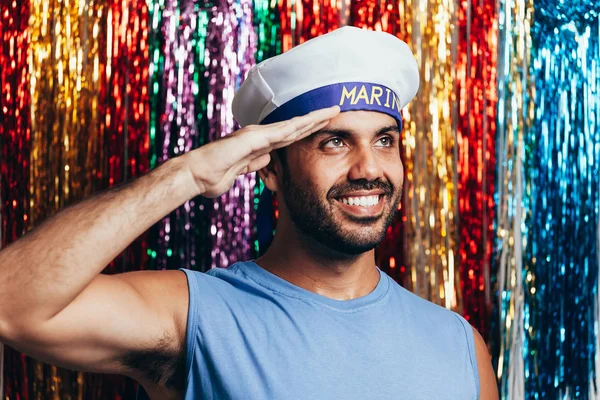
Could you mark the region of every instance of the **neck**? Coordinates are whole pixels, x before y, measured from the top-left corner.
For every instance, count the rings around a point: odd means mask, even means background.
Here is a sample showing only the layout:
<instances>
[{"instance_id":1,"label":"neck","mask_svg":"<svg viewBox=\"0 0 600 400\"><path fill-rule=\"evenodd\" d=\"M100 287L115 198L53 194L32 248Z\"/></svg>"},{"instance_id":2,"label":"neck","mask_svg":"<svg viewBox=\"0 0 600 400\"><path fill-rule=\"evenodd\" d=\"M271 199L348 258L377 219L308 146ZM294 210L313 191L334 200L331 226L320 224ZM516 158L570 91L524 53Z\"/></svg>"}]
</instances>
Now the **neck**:
<instances>
[{"instance_id":1,"label":"neck","mask_svg":"<svg viewBox=\"0 0 600 400\"><path fill-rule=\"evenodd\" d=\"M359 255L349 255L340 253L327 247L295 229L291 224L280 224L273 241L266 253L254 262L266 270L295 285L318 294L337 300L349 300L365 296L374 290L379 281L379 277L374 258L374 249Z\"/></svg>"}]
</instances>

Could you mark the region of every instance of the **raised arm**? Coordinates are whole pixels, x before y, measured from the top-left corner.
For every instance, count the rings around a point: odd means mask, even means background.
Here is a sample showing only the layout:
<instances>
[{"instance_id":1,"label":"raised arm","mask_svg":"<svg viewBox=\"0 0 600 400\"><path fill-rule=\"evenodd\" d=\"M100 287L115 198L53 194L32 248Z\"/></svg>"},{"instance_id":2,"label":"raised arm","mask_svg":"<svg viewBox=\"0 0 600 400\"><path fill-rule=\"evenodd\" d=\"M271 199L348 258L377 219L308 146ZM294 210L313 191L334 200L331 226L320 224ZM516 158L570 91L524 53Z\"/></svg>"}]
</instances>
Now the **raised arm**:
<instances>
[{"instance_id":1,"label":"raised arm","mask_svg":"<svg viewBox=\"0 0 600 400\"><path fill-rule=\"evenodd\" d=\"M168 161L155 170L128 185L118 187L67 208L0 252L0 290L2 301L0 305L0 333L13 337L16 332L24 333L55 317L81 293L105 267L137 237L162 217L200 192L189 169L180 157Z\"/></svg>"},{"instance_id":2,"label":"raised arm","mask_svg":"<svg viewBox=\"0 0 600 400\"><path fill-rule=\"evenodd\" d=\"M0 340L40 360L77 370L126 374L139 380L146 379L162 380L161 385L171 379L166 372L175 369L183 351L188 300L185 276L181 271L141 271L109 276L100 274L104 267L151 225L189 199L197 195L214 198L228 191L238 175L258 170L269 163L271 151L301 139L321 128L339 113L339 107L317 111L291 120L264 126L249 126L226 137L168 161L153 171L128 184L110 190L67 208L0 252ZM151 364L157 371L139 371Z\"/></svg>"}]
</instances>

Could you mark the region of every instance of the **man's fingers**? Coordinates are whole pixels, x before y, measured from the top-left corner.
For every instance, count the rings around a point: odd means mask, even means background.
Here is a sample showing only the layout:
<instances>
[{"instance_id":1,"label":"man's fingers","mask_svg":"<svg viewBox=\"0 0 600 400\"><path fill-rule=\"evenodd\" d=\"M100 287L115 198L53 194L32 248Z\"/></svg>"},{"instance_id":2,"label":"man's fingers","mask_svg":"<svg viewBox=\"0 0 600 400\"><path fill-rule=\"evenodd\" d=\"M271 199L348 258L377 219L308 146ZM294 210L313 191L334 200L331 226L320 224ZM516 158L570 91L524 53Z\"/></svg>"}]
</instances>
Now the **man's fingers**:
<instances>
[{"instance_id":1,"label":"man's fingers","mask_svg":"<svg viewBox=\"0 0 600 400\"><path fill-rule=\"evenodd\" d=\"M313 133L318 131L326 126L330 123L330 120L326 120L312 126L311 127L299 132L295 135L294 141L296 141L306 137L312 134Z\"/></svg>"},{"instance_id":2,"label":"man's fingers","mask_svg":"<svg viewBox=\"0 0 600 400\"><path fill-rule=\"evenodd\" d=\"M309 136L315 132L316 132L328 125L330 121L327 120L319 124L312 126L309 128L288 137L286 139L272 145L273 150L288 146L289 145L304 138Z\"/></svg>"},{"instance_id":3,"label":"man's fingers","mask_svg":"<svg viewBox=\"0 0 600 400\"><path fill-rule=\"evenodd\" d=\"M271 158L270 154L265 154L251 161L243 172L243 174L254 172L259 170L267 166L271 160Z\"/></svg>"},{"instance_id":4,"label":"man's fingers","mask_svg":"<svg viewBox=\"0 0 600 400\"><path fill-rule=\"evenodd\" d=\"M333 118L339 114L340 110L340 106L334 106L329 108L316 110L308 114L277 123L263 126L266 129L256 129L257 132L247 132L251 135L256 133L262 138L254 137L264 143L258 146L263 148L267 147L271 150L286 146L302 138L307 136L326 125ZM259 150L256 147L252 150Z\"/></svg>"},{"instance_id":5,"label":"man's fingers","mask_svg":"<svg viewBox=\"0 0 600 400\"><path fill-rule=\"evenodd\" d=\"M302 116L295 117L291 119L277 123L265 125L266 128L271 132L278 132L281 136L281 138L295 133L308 127L313 124L319 124L324 121L332 119L340 113L340 106L334 106L332 107L316 110Z\"/></svg>"},{"instance_id":6,"label":"man's fingers","mask_svg":"<svg viewBox=\"0 0 600 400\"><path fill-rule=\"evenodd\" d=\"M305 115L293 118L289 120L290 124L295 127L294 131L299 131L311 123L304 122L307 120L315 124L319 124L332 119L339 114L340 110L340 106L335 106L327 108L316 110L312 112Z\"/></svg>"}]
</instances>

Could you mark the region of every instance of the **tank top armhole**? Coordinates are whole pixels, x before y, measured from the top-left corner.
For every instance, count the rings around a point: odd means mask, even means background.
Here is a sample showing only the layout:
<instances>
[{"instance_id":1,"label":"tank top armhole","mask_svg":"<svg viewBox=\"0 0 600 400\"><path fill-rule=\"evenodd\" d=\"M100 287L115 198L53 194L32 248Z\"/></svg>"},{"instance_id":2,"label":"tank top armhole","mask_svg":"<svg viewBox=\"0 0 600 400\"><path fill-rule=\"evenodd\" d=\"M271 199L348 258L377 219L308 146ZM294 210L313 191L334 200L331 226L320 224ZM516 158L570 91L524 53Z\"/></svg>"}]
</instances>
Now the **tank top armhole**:
<instances>
[{"instance_id":1,"label":"tank top armhole","mask_svg":"<svg viewBox=\"0 0 600 400\"><path fill-rule=\"evenodd\" d=\"M180 268L179 270L183 271L186 275L188 283L189 300L187 321L186 334L186 369L187 375L185 388L186 392L191 378L192 370L192 366L196 342L196 337L195 333L197 330L198 302L196 296L196 291L198 287L194 273L194 271L188 269Z\"/></svg>"},{"instance_id":2,"label":"tank top armhole","mask_svg":"<svg viewBox=\"0 0 600 400\"><path fill-rule=\"evenodd\" d=\"M462 326L466 336L470 362L475 382L476 388L476 398L479 399L480 397L480 385L476 352L475 344L474 340L474 336L472 328L468 321L458 314L454 313L457 318L460 322Z\"/></svg>"}]
</instances>

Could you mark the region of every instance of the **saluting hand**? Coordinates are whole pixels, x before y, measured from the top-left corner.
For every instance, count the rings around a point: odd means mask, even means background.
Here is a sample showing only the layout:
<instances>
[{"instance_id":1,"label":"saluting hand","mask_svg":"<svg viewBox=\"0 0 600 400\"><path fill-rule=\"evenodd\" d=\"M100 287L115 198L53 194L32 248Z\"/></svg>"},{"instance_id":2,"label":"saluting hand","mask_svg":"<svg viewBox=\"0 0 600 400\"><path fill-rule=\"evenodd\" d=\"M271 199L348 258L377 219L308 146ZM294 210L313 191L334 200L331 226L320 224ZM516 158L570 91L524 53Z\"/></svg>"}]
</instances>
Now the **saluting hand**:
<instances>
[{"instance_id":1,"label":"saluting hand","mask_svg":"<svg viewBox=\"0 0 600 400\"><path fill-rule=\"evenodd\" d=\"M186 158L186 162L192 173L201 195L210 198L219 197L231 188L237 176L256 171L268 165L270 161L270 152L276 149L284 147L304 138L326 126L330 120L339 114L340 110L338 105L333 107L317 110L305 115L288 120L266 125L249 125L227 136L200 147L182 156Z\"/></svg>"}]
</instances>

